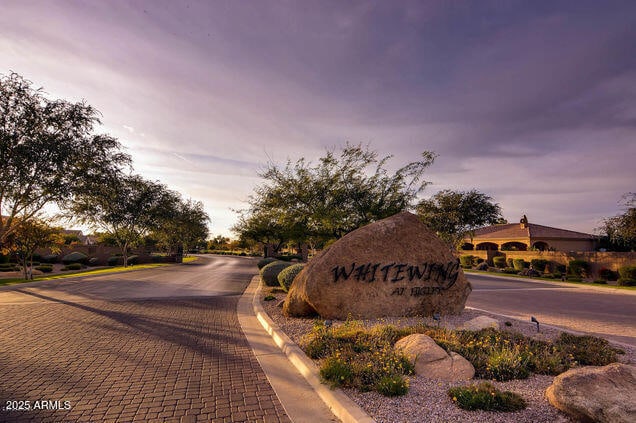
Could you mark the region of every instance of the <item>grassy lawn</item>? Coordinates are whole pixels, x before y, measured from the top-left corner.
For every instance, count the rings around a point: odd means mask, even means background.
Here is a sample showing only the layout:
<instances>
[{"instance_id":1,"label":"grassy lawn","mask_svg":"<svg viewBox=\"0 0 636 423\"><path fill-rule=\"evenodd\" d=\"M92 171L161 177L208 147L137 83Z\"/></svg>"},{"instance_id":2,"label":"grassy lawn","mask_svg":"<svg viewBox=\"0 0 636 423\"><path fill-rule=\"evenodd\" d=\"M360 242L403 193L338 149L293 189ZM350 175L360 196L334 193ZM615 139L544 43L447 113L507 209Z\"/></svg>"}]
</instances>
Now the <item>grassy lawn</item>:
<instances>
[{"instance_id":1,"label":"grassy lawn","mask_svg":"<svg viewBox=\"0 0 636 423\"><path fill-rule=\"evenodd\" d=\"M476 270L472 269L462 269L465 273L482 275L498 277L506 277L529 280L542 281L555 282L565 284L571 284L585 286L591 286L609 289L622 290L629 290L636 291L636 286L622 286L603 284L598 284L590 282L586 282L562 281L559 279L545 278L541 278L531 277L513 274L507 274Z\"/></svg>"},{"instance_id":2,"label":"grassy lawn","mask_svg":"<svg viewBox=\"0 0 636 423\"><path fill-rule=\"evenodd\" d=\"M168 266L174 263L151 263L149 264L140 264L127 267L119 266L104 268L66 272L54 275L42 275L36 276L31 280L25 280L22 278L10 278L0 279L0 286L5 285L11 285L29 282L38 281L61 279L72 277L100 275L105 274L126 272ZM184 257L183 263L189 263L197 260L199 257Z\"/></svg>"}]
</instances>

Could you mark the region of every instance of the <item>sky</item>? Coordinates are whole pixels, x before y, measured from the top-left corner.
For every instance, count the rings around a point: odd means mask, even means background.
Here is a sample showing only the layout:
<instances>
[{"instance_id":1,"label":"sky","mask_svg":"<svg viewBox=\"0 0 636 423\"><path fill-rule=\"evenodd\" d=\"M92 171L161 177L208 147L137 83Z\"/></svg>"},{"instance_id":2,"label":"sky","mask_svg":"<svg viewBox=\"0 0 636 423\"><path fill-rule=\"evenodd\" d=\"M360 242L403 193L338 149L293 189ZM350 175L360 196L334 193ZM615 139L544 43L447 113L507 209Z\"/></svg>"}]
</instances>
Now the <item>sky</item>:
<instances>
[{"instance_id":1,"label":"sky","mask_svg":"<svg viewBox=\"0 0 636 423\"><path fill-rule=\"evenodd\" d=\"M0 74L16 71L55 98L86 102L102 112L102 126L96 130L116 136L133 159L136 172L204 203L211 220L210 233L233 236L229 229L237 219L232 209L247 208L246 199L261 181L257 174L270 161L281 163L303 157L314 162L328 150L350 143L367 145L381 156L393 154L389 167L396 169L415 159L426 149L439 155L424 177L433 183L421 194L424 199L443 189L476 190L491 195L511 223L526 215L530 222L594 234L602 219L620 213L619 199L636 189L636 1L299 1L122 1L0 0Z\"/></svg>"}]
</instances>

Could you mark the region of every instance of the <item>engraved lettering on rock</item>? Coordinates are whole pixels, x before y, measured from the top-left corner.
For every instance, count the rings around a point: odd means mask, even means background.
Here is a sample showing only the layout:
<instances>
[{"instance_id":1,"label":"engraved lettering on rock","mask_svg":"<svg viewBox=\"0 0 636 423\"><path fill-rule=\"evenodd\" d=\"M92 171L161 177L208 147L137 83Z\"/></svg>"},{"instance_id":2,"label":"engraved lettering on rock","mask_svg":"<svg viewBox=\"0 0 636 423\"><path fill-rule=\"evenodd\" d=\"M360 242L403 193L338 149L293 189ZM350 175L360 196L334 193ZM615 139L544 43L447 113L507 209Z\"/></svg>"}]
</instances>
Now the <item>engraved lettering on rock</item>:
<instances>
[{"instance_id":1,"label":"engraved lettering on rock","mask_svg":"<svg viewBox=\"0 0 636 423\"><path fill-rule=\"evenodd\" d=\"M359 264L354 262L349 265L338 265L332 269L334 284L343 281L353 281L370 283L378 281L394 283L399 282L407 282L414 283L420 281L429 282L433 286L412 286L408 292L402 287L395 288L390 295L403 295L406 291L412 296L416 296L437 294L452 287L458 279L460 266L458 259L447 263L429 263L425 262L417 264L390 262L392 263L365 263Z\"/></svg>"}]
</instances>

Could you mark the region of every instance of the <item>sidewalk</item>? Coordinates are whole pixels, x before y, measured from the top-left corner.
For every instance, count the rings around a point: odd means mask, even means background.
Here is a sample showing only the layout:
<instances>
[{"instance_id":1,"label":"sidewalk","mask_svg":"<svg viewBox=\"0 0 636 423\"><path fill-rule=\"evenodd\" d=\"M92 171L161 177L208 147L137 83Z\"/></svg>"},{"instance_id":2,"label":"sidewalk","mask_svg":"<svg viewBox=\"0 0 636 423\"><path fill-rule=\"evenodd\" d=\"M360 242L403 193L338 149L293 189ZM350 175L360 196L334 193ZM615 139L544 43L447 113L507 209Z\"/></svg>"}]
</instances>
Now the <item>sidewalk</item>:
<instances>
[{"instance_id":1,"label":"sidewalk","mask_svg":"<svg viewBox=\"0 0 636 423\"><path fill-rule=\"evenodd\" d=\"M292 340L287 337L267 315L262 308L259 301L260 289L260 276L256 275L253 279L241 298L237 308L239 321L256 357L275 391L287 414L294 423L334 422L341 421L345 423L373 423L373 419L339 389L333 390L321 383L317 367Z\"/></svg>"}]
</instances>

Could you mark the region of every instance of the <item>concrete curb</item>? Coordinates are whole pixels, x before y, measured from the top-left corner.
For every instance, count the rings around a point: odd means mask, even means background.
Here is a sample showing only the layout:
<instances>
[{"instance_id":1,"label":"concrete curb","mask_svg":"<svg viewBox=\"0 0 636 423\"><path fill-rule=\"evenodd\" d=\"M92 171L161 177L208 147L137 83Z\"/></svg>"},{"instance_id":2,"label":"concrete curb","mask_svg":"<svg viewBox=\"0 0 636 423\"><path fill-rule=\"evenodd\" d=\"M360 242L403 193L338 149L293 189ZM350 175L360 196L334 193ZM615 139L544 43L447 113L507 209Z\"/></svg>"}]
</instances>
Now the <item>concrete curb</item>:
<instances>
[{"instance_id":1,"label":"concrete curb","mask_svg":"<svg viewBox=\"0 0 636 423\"><path fill-rule=\"evenodd\" d=\"M252 281L254 284L254 279L258 279L258 287L253 298L253 306L257 319L276 344L283 352L289 360L303 376L309 384L336 417L340 419L343 423L371 423L375 422L367 413L338 388L333 390L321 383L317 366L304 353L270 318L266 313L260 304L259 297L261 291L260 276L256 275Z\"/></svg>"}]
</instances>

